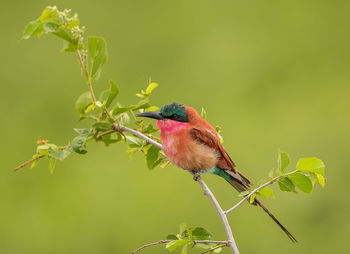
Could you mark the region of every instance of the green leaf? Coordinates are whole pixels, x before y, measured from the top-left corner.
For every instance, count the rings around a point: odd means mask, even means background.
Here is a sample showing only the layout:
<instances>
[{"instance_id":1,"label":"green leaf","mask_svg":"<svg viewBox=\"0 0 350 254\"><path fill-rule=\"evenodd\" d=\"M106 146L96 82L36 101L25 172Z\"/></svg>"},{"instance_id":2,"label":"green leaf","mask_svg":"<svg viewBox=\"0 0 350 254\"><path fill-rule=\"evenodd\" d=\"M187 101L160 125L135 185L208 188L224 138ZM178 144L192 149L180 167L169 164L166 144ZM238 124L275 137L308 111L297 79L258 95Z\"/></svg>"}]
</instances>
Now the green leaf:
<instances>
[{"instance_id":1,"label":"green leaf","mask_svg":"<svg viewBox=\"0 0 350 254\"><path fill-rule=\"evenodd\" d=\"M208 118L207 117L207 113L205 109L203 108L202 107L200 116L204 119Z\"/></svg>"},{"instance_id":2,"label":"green leaf","mask_svg":"<svg viewBox=\"0 0 350 254\"><path fill-rule=\"evenodd\" d=\"M117 120L119 124L124 125L128 124L130 122L130 118L129 114L125 112L125 113L120 114L117 116Z\"/></svg>"},{"instance_id":3,"label":"green leaf","mask_svg":"<svg viewBox=\"0 0 350 254\"><path fill-rule=\"evenodd\" d=\"M222 248L218 248L213 251L215 253L220 253L222 250Z\"/></svg>"},{"instance_id":4,"label":"green leaf","mask_svg":"<svg viewBox=\"0 0 350 254\"><path fill-rule=\"evenodd\" d=\"M59 25L55 24L57 23L51 22L50 23L46 23L44 26L44 33L47 33L57 31L59 29Z\"/></svg>"},{"instance_id":5,"label":"green leaf","mask_svg":"<svg viewBox=\"0 0 350 254\"><path fill-rule=\"evenodd\" d=\"M122 137L120 133L115 133L113 134L105 135L95 141L102 141L106 146L110 146L108 145L113 144L118 142L122 140ZM112 138L112 135L116 135L118 137L116 138Z\"/></svg>"},{"instance_id":6,"label":"green leaf","mask_svg":"<svg viewBox=\"0 0 350 254\"><path fill-rule=\"evenodd\" d=\"M73 149L76 153L83 154L87 153L86 146L86 137L80 136L78 136L74 138L71 143Z\"/></svg>"},{"instance_id":7,"label":"green leaf","mask_svg":"<svg viewBox=\"0 0 350 254\"><path fill-rule=\"evenodd\" d=\"M99 77L103 66L107 61L107 54L108 56L105 39L101 37L88 36L88 67L89 77L93 80L97 80Z\"/></svg>"},{"instance_id":8,"label":"green leaf","mask_svg":"<svg viewBox=\"0 0 350 254\"><path fill-rule=\"evenodd\" d=\"M41 17L40 15L39 20L44 21L45 21L52 18L56 18L57 16L57 11L55 11L50 8L45 8L42 12Z\"/></svg>"},{"instance_id":9,"label":"green leaf","mask_svg":"<svg viewBox=\"0 0 350 254\"><path fill-rule=\"evenodd\" d=\"M107 99L110 91L109 89L105 90L104 90L100 93L99 100L103 102L106 101L107 103Z\"/></svg>"},{"instance_id":10,"label":"green leaf","mask_svg":"<svg viewBox=\"0 0 350 254\"><path fill-rule=\"evenodd\" d=\"M79 26L80 22L78 18L74 18L73 16L73 19L67 26L68 29L71 29L75 27Z\"/></svg>"},{"instance_id":11,"label":"green leaf","mask_svg":"<svg viewBox=\"0 0 350 254\"><path fill-rule=\"evenodd\" d=\"M182 222L179 226L179 234L181 234L186 230L187 226L188 225L184 222Z\"/></svg>"},{"instance_id":12,"label":"green leaf","mask_svg":"<svg viewBox=\"0 0 350 254\"><path fill-rule=\"evenodd\" d=\"M96 103L93 103L91 104L86 108L84 113L86 114L92 111L96 108Z\"/></svg>"},{"instance_id":13,"label":"green leaf","mask_svg":"<svg viewBox=\"0 0 350 254\"><path fill-rule=\"evenodd\" d=\"M74 128L74 131L78 133L81 136L85 137L85 138L89 136L91 133L93 129L91 128Z\"/></svg>"},{"instance_id":14,"label":"green leaf","mask_svg":"<svg viewBox=\"0 0 350 254\"><path fill-rule=\"evenodd\" d=\"M34 20L36 21L32 21L26 26L22 36L22 39L28 39L36 35L40 35L43 31L44 27L44 23L40 20Z\"/></svg>"},{"instance_id":15,"label":"green leaf","mask_svg":"<svg viewBox=\"0 0 350 254\"><path fill-rule=\"evenodd\" d=\"M145 112L148 111L155 111L159 110L159 107L155 106L151 106L147 108L146 107Z\"/></svg>"},{"instance_id":16,"label":"green leaf","mask_svg":"<svg viewBox=\"0 0 350 254\"><path fill-rule=\"evenodd\" d=\"M179 239L175 236L177 235L171 234L169 235L167 235L166 239L169 240L177 240Z\"/></svg>"},{"instance_id":17,"label":"green leaf","mask_svg":"<svg viewBox=\"0 0 350 254\"><path fill-rule=\"evenodd\" d=\"M294 173L288 176L288 178L302 191L306 193L311 193L313 186L311 181L308 177L301 173Z\"/></svg>"},{"instance_id":18,"label":"green leaf","mask_svg":"<svg viewBox=\"0 0 350 254\"><path fill-rule=\"evenodd\" d=\"M207 240L211 239L212 235L209 231L202 227L196 227L192 232L192 234L196 241L197 240Z\"/></svg>"},{"instance_id":19,"label":"green leaf","mask_svg":"<svg viewBox=\"0 0 350 254\"><path fill-rule=\"evenodd\" d=\"M156 165L155 164L158 159L159 154L160 150L158 147L152 146L152 148L151 146L147 152L146 158L147 162L147 165L149 169L153 169Z\"/></svg>"},{"instance_id":20,"label":"green leaf","mask_svg":"<svg viewBox=\"0 0 350 254\"><path fill-rule=\"evenodd\" d=\"M64 160L69 154L70 156L71 150L72 152L72 148L71 146L67 146L66 148L62 150L63 149L54 149L50 147L48 150L48 152L50 156L60 160Z\"/></svg>"},{"instance_id":21,"label":"green leaf","mask_svg":"<svg viewBox=\"0 0 350 254\"><path fill-rule=\"evenodd\" d=\"M96 107L100 108L104 108L103 107L104 104L100 101L96 101L95 103Z\"/></svg>"},{"instance_id":22,"label":"green leaf","mask_svg":"<svg viewBox=\"0 0 350 254\"><path fill-rule=\"evenodd\" d=\"M148 100L141 100L134 108L133 110L145 109L151 106Z\"/></svg>"},{"instance_id":23,"label":"green leaf","mask_svg":"<svg viewBox=\"0 0 350 254\"><path fill-rule=\"evenodd\" d=\"M243 191L238 194L239 197L243 197L247 196L250 192L248 191Z\"/></svg>"},{"instance_id":24,"label":"green leaf","mask_svg":"<svg viewBox=\"0 0 350 254\"><path fill-rule=\"evenodd\" d=\"M100 99L102 102L105 101L106 101L106 107L108 108L119 93L119 89L115 82L111 80L109 81L110 85L110 89L108 90L103 91L101 94Z\"/></svg>"},{"instance_id":25,"label":"green leaf","mask_svg":"<svg viewBox=\"0 0 350 254\"><path fill-rule=\"evenodd\" d=\"M281 152L279 155L279 170L280 174L283 174L288 165L290 164L290 160L288 154L284 152Z\"/></svg>"},{"instance_id":26,"label":"green leaf","mask_svg":"<svg viewBox=\"0 0 350 254\"><path fill-rule=\"evenodd\" d=\"M146 90L145 94L148 95L150 95L155 88L158 87L158 83L153 82L151 83L150 83L146 89Z\"/></svg>"},{"instance_id":27,"label":"green leaf","mask_svg":"<svg viewBox=\"0 0 350 254\"><path fill-rule=\"evenodd\" d=\"M143 144L143 141L140 139L136 137L128 135L125 135L126 139L126 141L129 147L132 148L142 148Z\"/></svg>"},{"instance_id":28,"label":"green leaf","mask_svg":"<svg viewBox=\"0 0 350 254\"><path fill-rule=\"evenodd\" d=\"M83 115L85 116L80 116L79 120L77 121L81 121L87 119L95 121L93 122L98 122L100 120L97 116L91 115Z\"/></svg>"},{"instance_id":29,"label":"green leaf","mask_svg":"<svg viewBox=\"0 0 350 254\"><path fill-rule=\"evenodd\" d=\"M184 245L182 249L181 254L187 254L188 252L188 245Z\"/></svg>"},{"instance_id":30,"label":"green leaf","mask_svg":"<svg viewBox=\"0 0 350 254\"><path fill-rule=\"evenodd\" d=\"M46 144L42 145L39 145L37 148L37 153L41 155L49 155L48 149L50 148L55 149L57 149L57 146L54 144Z\"/></svg>"},{"instance_id":31,"label":"green leaf","mask_svg":"<svg viewBox=\"0 0 350 254\"><path fill-rule=\"evenodd\" d=\"M78 112L80 115L84 115L87 107L92 104L92 100L91 93L88 91L79 96L75 104L75 107Z\"/></svg>"},{"instance_id":32,"label":"green leaf","mask_svg":"<svg viewBox=\"0 0 350 254\"><path fill-rule=\"evenodd\" d=\"M325 178L321 175L316 173L316 177L319 184L323 187L325 186Z\"/></svg>"},{"instance_id":33,"label":"green leaf","mask_svg":"<svg viewBox=\"0 0 350 254\"><path fill-rule=\"evenodd\" d=\"M71 144L72 148L76 153L83 154L87 153L86 146L86 141L92 132L93 128L74 128L74 132L75 130L79 135L72 140Z\"/></svg>"},{"instance_id":34,"label":"green leaf","mask_svg":"<svg viewBox=\"0 0 350 254\"><path fill-rule=\"evenodd\" d=\"M38 159L33 162L32 163L30 167L30 168L34 168L39 162L41 158L38 157L42 156L39 154L35 154L35 156L34 154L32 158L34 158L32 159L38 158Z\"/></svg>"},{"instance_id":35,"label":"green leaf","mask_svg":"<svg viewBox=\"0 0 350 254\"><path fill-rule=\"evenodd\" d=\"M76 50L76 48L70 43L66 41L64 41L63 44L64 45L61 51L64 52L75 52Z\"/></svg>"},{"instance_id":36,"label":"green leaf","mask_svg":"<svg viewBox=\"0 0 350 254\"><path fill-rule=\"evenodd\" d=\"M137 106L133 105L125 106L117 105L112 111L112 115L116 116L117 115L124 113L131 110L135 108Z\"/></svg>"},{"instance_id":37,"label":"green leaf","mask_svg":"<svg viewBox=\"0 0 350 254\"><path fill-rule=\"evenodd\" d=\"M299 170L314 173L320 174L320 175L324 176L325 165L324 165L323 161L315 157L308 157L310 158L305 158L299 159L299 160L296 167Z\"/></svg>"},{"instance_id":38,"label":"green leaf","mask_svg":"<svg viewBox=\"0 0 350 254\"><path fill-rule=\"evenodd\" d=\"M70 30L66 28L62 27L58 30L51 33L62 39L65 41L66 41L70 43L74 46L76 46L77 42L77 40L75 40L72 38Z\"/></svg>"},{"instance_id":39,"label":"green leaf","mask_svg":"<svg viewBox=\"0 0 350 254\"><path fill-rule=\"evenodd\" d=\"M139 148L133 147L128 147L127 152L126 150L126 155L132 157L135 153L139 151Z\"/></svg>"},{"instance_id":40,"label":"green leaf","mask_svg":"<svg viewBox=\"0 0 350 254\"><path fill-rule=\"evenodd\" d=\"M94 124L93 123L92 127L99 131L105 132L106 131L112 130L112 125L110 123L102 122L98 122Z\"/></svg>"},{"instance_id":41,"label":"green leaf","mask_svg":"<svg viewBox=\"0 0 350 254\"><path fill-rule=\"evenodd\" d=\"M214 243L196 243L194 247L196 248L200 248L203 249L208 250L216 246L216 244Z\"/></svg>"},{"instance_id":42,"label":"green leaf","mask_svg":"<svg viewBox=\"0 0 350 254\"><path fill-rule=\"evenodd\" d=\"M179 246L187 245L188 244L188 240L184 239L182 240L175 240L170 242L166 244L166 249L170 250L168 251L172 251L174 250Z\"/></svg>"},{"instance_id":43,"label":"green leaf","mask_svg":"<svg viewBox=\"0 0 350 254\"><path fill-rule=\"evenodd\" d=\"M56 158L50 158L50 162L49 167L51 175L52 174L54 170L56 163Z\"/></svg>"},{"instance_id":44,"label":"green leaf","mask_svg":"<svg viewBox=\"0 0 350 254\"><path fill-rule=\"evenodd\" d=\"M250 196L249 201L252 205L253 204L255 200L256 194L255 192L254 194Z\"/></svg>"},{"instance_id":45,"label":"green leaf","mask_svg":"<svg viewBox=\"0 0 350 254\"><path fill-rule=\"evenodd\" d=\"M268 187L265 187L261 189L258 191L258 195L259 194L264 197L270 197L274 198L274 196L275 198L274 193L272 189Z\"/></svg>"},{"instance_id":46,"label":"green leaf","mask_svg":"<svg viewBox=\"0 0 350 254\"><path fill-rule=\"evenodd\" d=\"M279 187L281 191L292 192L297 193L295 189L295 185L294 184L291 180L286 177L283 177L278 180Z\"/></svg>"},{"instance_id":47,"label":"green leaf","mask_svg":"<svg viewBox=\"0 0 350 254\"><path fill-rule=\"evenodd\" d=\"M146 126L142 131L142 133L149 133L147 134L152 133L159 131L159 129L154 127L153 124L150 124Z\"/></svg>"}]
</instances>

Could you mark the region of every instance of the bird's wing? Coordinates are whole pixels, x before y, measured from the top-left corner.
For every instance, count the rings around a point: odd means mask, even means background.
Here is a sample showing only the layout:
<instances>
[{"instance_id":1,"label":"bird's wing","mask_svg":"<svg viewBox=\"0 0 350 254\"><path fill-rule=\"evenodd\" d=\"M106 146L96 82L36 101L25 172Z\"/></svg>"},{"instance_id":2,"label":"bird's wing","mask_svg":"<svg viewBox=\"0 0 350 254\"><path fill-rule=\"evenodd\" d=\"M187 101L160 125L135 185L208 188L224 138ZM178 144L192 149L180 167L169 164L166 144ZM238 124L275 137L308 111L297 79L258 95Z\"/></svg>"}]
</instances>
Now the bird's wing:
<instances>
[{"instance_id":1,"label":"bird's wing","mask_svg":"<svg viewBox=\"0 0 350 254\"><path fill-rule=\"evenodd\" d=\"M195 140L200 143L209 147L217 151L218 157L218 161L216 166L224 170L228 173L233 177L240 181L245 185L249 185L250 181L242 175L235 169L235 165L234 163L226 151L221 143L219 138L216 134L209 130L201 130L197 128L194 128L190 129L190 136Z\"/></svg>"},{"instance_id":2,"label":"bird's wing","mask_svg":"<svg viewBox=\"0 0 350 254\"><path fill-rule=\"evenodd\" d=\"M202 130L195 128L191 128L190 133L191 137L198 142L207 146L213 149L217 152L219 156L218 165L220 168L227 169L231 169L236 172L235 165L223 147L219 139L215 133L213 133L209 130Z\"/></svg>"}]
</instances>

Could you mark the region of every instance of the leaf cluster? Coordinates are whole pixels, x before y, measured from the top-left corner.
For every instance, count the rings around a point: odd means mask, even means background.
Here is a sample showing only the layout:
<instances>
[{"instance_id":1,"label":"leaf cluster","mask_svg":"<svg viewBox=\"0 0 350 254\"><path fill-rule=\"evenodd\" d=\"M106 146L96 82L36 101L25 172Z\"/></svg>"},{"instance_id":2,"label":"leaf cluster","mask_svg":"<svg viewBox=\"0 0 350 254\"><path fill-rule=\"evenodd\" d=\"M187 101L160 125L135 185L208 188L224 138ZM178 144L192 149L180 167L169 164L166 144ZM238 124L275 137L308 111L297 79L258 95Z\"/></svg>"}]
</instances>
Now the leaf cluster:
<instances>
[{"instance_id":1,"label":"leaf cluster","mask_svg":"<svg viewBox=\"0 0 350 254\"><path fill-rule=\"evenodd\" d=\"M123 105L117 101L120 90L116 83L110 79L107 89L102 91L97 98L95 94L93 84L100 76L102 69L108 58L108 52L106 43L103 37L90 36L85 40L84 35L84 27L79 26L80 22L77 14L72 15L70 10L59 11L56 7L47 6L43 11L39 18L30 22L26 27L23 34L22 39L28 39L35 36L40 37L44 34L52 34L63 40L64 45L63 52L75 52L78 58L83 76L85 77L88 87L87 91L78 96L74 107L79 115L79 120L91 120L86 128L74 129L77 134L70 143L64 146L60 146L51 143L39 144L35 154L33 155L31 167L34 167L43 158L47 157L50 161L50 171L52 172L57 160L63 160L73 152L80 154L86 154L88 151L88 143L92 141L101 142L108 146L115 143L122 142L127 145L126 155L132 156L137 152L141 152L145 155L148 168L152 169L161 164L165 166L167 162L166 158L160 149L135 136L118 131L114 126L125 125L131 125L139 131L153 139L159 140L158 133L158 129L151 123L145 123L143 119L135 119L135 113L147 111L158 110L158 107L151 105L150 100L151 95L154 89L158 87L158 83L150 81L145 90L135 95L140 98L136 103L128 105Z\"/></svg>"},{"instance_id":2,"label":"leaf cluster","mask_svg":"<svg viewBox=\"0 0 350 254\"><path fill-rule=\"evenodd\" d=\"M83 42L83 36L85 27L80 27L80 22L77 14L71 15L71 11L67 9L59 11L56 6L47 6L42 12L39 18L28 23L23 33L22 39L28 39L35 36L39 38L44 34L50 33L58 37L63 40L64 44L62 51L69 52L73 52L77 49L81 50L84 47Z\"/></svg>"},{"instance_id":3,"label":"leaf cluster","mask_svg":"<svg viewBox=\"0 0 350 254\"><path fill-rule=\"evenodd\" d=\"M212 235L209 231L202 227L187 227L187 223L180 223L179 234L171 234L167 236L167 240L172 240L171 242L167 243L166 248L170 251L174 251L178 247L182 246L181 254L187 254L189 249L194 247L206 250L214 249L209 253L220 253L223 248L215 248L221 244L211 243L197 243L194 241L201 240L211 240Z\"/></svg>"},{"instance_id":4,"label":"leaf cluster","mask_svg":"<svg viewBox=\"0 0 350 254\"><path fill-rule=\"evenodd\" d=\"M310 194L316 183L317 183L324 187L325 183L325 165L322 160L315 157L311 157L299 159L294 170L289 172L285 172L290 163L290 159L288 154L284 152L279 152L278 156L277 165L277 169L272 169L269 173L270 180L269 183L278 182L279 188L282 191L287 192L291 192L297 194L297 189L305 193ZM272 189L266 186L258 191L257 195L264 197L270 197L274 198L274 193ZM251 195L250 202L254 202L255 195ZM242 193L239 195L245 195L249 194L249 190L247 193Z\"/></svg>"}]
</instances>

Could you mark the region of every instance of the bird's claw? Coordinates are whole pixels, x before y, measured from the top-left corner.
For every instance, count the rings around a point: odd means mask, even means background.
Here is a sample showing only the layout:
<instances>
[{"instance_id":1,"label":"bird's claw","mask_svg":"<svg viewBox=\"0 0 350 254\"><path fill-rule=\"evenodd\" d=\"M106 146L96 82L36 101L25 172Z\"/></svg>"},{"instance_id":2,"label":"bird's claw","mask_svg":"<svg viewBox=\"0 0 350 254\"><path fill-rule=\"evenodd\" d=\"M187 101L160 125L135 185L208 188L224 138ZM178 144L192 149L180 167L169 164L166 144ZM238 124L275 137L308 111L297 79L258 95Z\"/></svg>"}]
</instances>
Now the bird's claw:
<instances>
[{"instance_id":1,"label":"bird's claw","mask_svg":"<svg viewBox=\"0 0 350 254\"><path fill-rule=\"evenodd\" d=\"M193 176L193 180L196 181L198 181L198 179L200 176L200 172L196 172Z\"/></svg>"}]
</instances>

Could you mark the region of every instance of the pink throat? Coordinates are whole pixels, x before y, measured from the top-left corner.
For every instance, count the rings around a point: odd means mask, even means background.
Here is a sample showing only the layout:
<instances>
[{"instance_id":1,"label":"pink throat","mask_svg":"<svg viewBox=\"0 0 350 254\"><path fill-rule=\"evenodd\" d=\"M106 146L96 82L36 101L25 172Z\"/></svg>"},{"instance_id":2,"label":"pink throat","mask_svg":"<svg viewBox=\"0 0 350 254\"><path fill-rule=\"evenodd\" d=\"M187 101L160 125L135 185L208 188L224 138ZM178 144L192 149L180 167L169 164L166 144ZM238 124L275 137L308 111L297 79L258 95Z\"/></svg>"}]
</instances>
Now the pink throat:
<instances>
[{"instance_id":1,"label":"pink throat","mask_svg":"<svg viewBox=\"0 0 350 254\"><path fill-rule=\"evenodd\" d=\"M168 119L164 120L158 120L157 123L158 128L161 130L161 133L175 133L187 127L188 125L188 123L175 121Z\"/></svg>"}]
</instances>

